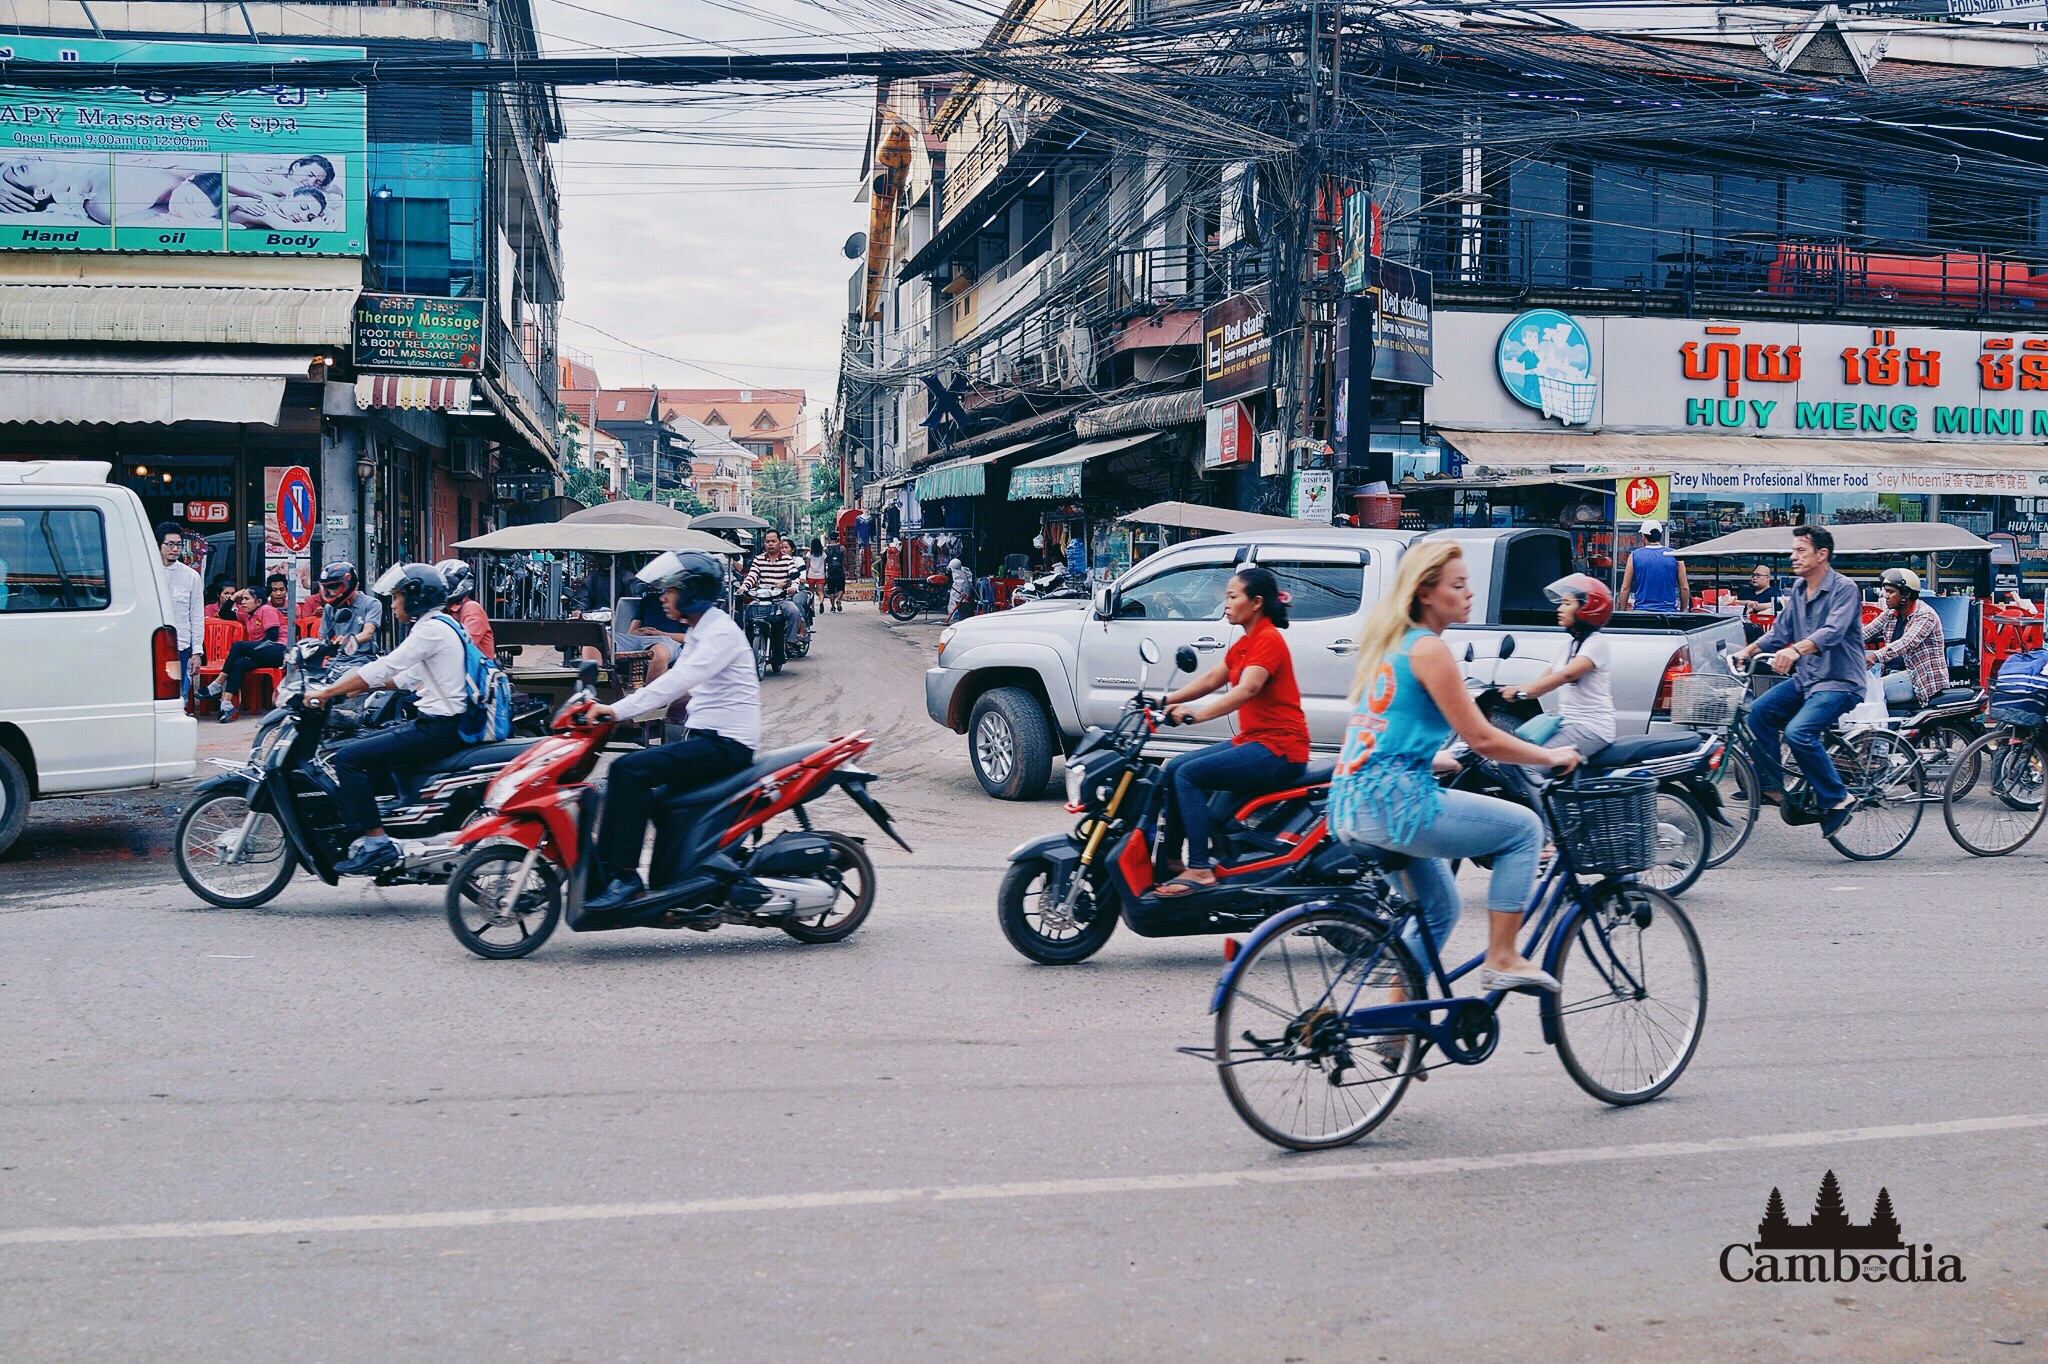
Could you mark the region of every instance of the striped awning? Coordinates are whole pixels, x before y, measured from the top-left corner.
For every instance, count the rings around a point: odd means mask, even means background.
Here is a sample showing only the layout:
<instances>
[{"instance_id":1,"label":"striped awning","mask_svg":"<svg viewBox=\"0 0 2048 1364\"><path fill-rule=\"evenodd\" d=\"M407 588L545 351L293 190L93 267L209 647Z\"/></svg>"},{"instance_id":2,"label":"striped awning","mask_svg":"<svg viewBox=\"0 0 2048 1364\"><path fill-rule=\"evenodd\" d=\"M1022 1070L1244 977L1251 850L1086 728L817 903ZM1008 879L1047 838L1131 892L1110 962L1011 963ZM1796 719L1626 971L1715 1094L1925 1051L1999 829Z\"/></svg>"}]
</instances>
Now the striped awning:
<instances>
[{"instance_id":1,"label":"striped awning","mask_svg":"<svg viewBox=\"0 0 2048 1364\"><path fill-rule=\"evenodd\" d=\"M360 408L394 408L467 412L471 409L472 387L470 378L424 375L375 374L358 377L355 385L356 401Z\"/></svg>"},{"instance_id":2,"label":"striped awning","mask_svg":"<svg viewBox=\"0 0 2048 1364\"><path fill-rule=\"evenodd\" d=\"M993 462L1025 451L1044 443L1044 438L1012 444L987 453L951 460L932 466L917 475L913 493L919 502L942 498L980 496L985 492L987 468Z\"/></svg>"}]
</instances>

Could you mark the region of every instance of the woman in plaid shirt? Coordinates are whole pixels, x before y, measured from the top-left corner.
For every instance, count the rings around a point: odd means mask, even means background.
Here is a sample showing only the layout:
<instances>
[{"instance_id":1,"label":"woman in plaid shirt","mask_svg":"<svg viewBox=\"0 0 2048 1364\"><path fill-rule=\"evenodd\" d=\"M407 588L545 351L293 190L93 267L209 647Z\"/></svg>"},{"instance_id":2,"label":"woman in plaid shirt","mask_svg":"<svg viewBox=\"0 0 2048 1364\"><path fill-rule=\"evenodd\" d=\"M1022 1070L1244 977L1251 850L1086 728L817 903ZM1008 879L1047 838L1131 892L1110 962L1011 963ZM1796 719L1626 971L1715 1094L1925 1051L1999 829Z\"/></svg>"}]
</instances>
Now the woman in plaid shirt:
<instances>
[{"instance_id":1,"label":"woman in plaid shirt","mask_svg":"<svg viewBox=\"0 0 2048 1364\"><path fill-rule=\"evenodd\" d=\"M1948 686L1943 627L1936 612L1920 600L1921 580L1911 569L1894 568L1886 570L1881 578L1885 609L1864 630L1867 660L1884 671L1884 694L1887 705L1924 705ZM1867 647L1876 641L1883 641L1875 650Z\"/></svg>"}]
</instances>

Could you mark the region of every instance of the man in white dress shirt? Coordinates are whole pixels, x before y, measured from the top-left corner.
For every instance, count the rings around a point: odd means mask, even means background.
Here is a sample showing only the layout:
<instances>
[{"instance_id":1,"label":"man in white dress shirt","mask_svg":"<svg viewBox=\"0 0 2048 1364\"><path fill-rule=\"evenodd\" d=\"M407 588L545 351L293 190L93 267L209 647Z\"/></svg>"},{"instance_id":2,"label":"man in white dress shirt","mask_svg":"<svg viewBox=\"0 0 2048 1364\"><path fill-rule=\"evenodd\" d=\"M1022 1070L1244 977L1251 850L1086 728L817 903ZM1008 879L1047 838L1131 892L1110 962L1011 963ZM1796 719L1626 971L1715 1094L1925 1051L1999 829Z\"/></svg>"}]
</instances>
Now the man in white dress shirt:
<instances>
[{"instance_id":1,"label":"man in white dress shirt","mask_svg":"<svg viewBox=\"0 0 2048 1364\"><path fill-rule=\"evenodd\" d=\"M466 747L458 731L468 706L467 637L459 624L440 609L448 599L447 582L433 566L415 563L392 566L371 589L377 596L389 596L398 622L413 626L403 641L387 655L363 664L327 686L308 688L304 699L311 706L381 687L413 691L418 718L342 745L333 752L331 763L337 782L338 812L345 828L356 837L345 860L334 867L339 875L370 875L396 864L402 856L379 823L373 777L425 767Z\"/></svg>"},{"instance_id":2,"label":"man in white dress shirt","mask_svg":"<svg viewBox=\"0 0 2048 1364\"><path fill-rule=\"evenodd\" d=\"M195 654L203 663L205 602L204 584L199 574L184 562L185 540L183 528L176 523L167 521L156 528L159 539L163 576L169 589L171 601L171 623L175 630L183 680L181 694L189 696L193 679Z\"/></svg>"},{"instance_id":3,"label":"man in white dress shirt","mask_svg":"<svg viewBox=\"0 0 2048 1364\"><path fill-rule=\"evenodd\" d=\"M621 756L610 765L599 844L600 857L613 876L608 888L587 902L586 909L602 912L622 907L646 891L638 870L656 789L671 793L710 785L750 767L761 734L758 679L749 642L740 627L716 605L724 590L724 565L709 554L665 552L638 575L659 597L667 616L684 623L688 631L678 656L662 676L610 706L592 706L590 718L627 720L660 713L687 696L687 729L681 741Z\"/></svg>"}]
</instances>

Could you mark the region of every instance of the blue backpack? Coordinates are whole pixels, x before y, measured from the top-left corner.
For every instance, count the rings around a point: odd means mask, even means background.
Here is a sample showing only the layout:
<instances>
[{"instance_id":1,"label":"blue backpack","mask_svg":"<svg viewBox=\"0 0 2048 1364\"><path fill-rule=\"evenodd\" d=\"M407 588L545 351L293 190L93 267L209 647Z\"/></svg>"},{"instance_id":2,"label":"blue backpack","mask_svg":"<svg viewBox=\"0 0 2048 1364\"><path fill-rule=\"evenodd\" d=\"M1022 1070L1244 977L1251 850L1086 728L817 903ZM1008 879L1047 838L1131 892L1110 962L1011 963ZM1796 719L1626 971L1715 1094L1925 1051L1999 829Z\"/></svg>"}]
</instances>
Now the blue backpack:
<instances>
[{"instance_id":1,"label":"blue backpack","mask_svg":"<svg viewBox=\"0 0 2048 1364\"><path fill-rule=\"evenodd\" d=\"M1994 722L2026 728L2040 727L2048 723L2048 650L2033 650L2012 655L2001 664L1993 682L1988 711L1989 718Z\"/></svg>"},{"instance_id":2,"label":"blue backpack","mask_svg":"<svg viewBox=\"0 0 2048 1364\"><path fill-rule=\"evenodd\" d=\"M501 741L512 736L511 709L512 688L509 680L493 659L485 657L458 621L444 614L441 618L454 629L465 650L465 679L469 705L461 719L458 732L464 743L477 744Z\"/></svg>"}]
</instances>

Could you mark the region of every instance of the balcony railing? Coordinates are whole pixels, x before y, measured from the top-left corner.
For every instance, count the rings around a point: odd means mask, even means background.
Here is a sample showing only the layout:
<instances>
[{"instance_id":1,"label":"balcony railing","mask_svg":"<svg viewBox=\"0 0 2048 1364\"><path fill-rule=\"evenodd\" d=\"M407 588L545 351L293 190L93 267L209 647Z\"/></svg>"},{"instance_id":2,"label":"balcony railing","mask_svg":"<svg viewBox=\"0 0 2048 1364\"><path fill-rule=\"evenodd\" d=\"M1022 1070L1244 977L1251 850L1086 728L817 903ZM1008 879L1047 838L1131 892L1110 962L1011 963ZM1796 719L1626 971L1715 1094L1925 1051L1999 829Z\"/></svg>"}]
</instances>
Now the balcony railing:
<instances>
[{"instance_id":1,"label":"balcony railing","mask_svg":"<svg viewBox=\"0 0 2048 1364\"><path fill-rule=\"evenodd\" d=\"M1886 245L1860 239L1754 233L1718 236L1695 229L1631 230L1571 220L1451 211L1425 214L1388 230L1387 254L1433 272L1437 295L1509 295L1567 290L1634 294L1645 305L1688 313L1741 304L1796 309L1891 309L1981 315L2048 314L2048 261L1977 251Z\"/></svg>"},{"instance_id":2,"label":"balcony railing","mask_svg":"<svg viewBox=\"0 0 2048 1364\"><path fill-rule=\"evenodd\" d=\"M1105 301L1111 316L1127 315L1142 311L1201 309L1221 300L1228 292L1227 277L1217 254L1190 244L1180 246L1123 250L1114 254L1107 280L1108 296Z\"/></svg>"},{"instance_id":3,"label":"balcony railing","mask_svg":"<svg viewBox=\"0 0 2048 1364\"><path fill-rule=\"evenodd\" d=\"M553 430L556 420L556 399L553 383L545 383L523 354L517 336L501 321L493 317L488 331L491 338L490 358L506 388L521 400L545 430Z\"/></svg>"}]
</instances>

